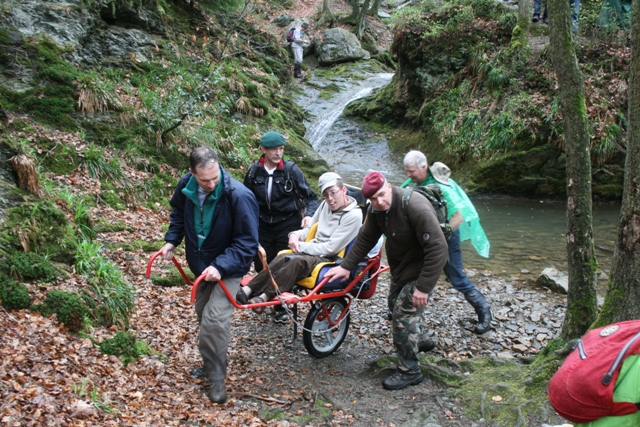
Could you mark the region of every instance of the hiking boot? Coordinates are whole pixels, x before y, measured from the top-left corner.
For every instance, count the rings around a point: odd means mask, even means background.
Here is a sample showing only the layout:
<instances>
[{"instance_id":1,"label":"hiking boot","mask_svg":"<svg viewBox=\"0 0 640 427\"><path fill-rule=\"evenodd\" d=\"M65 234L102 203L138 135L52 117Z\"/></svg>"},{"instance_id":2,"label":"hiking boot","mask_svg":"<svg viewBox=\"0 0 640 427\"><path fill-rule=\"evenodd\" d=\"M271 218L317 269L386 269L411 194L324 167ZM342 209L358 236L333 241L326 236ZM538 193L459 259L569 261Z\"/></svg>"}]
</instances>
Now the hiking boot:
<instances>
[{"instance_id":1,"label":"hiking boot","mask_svg":"<svg viewBox=\"0 0 640 427\"><path fill-rule=\"evenodd\" d=\"M248 304L248 297L244 290L243 291L243 287L241 287L238 291L236 296L236 300L238 304L244 305Z\"/></svg>"},{"instance_id":2,"label":"hiking boot","mask_svg":"<svg viewBox=\"0 0 640 427\"><path fill-rule=\"evenodd\" d=\"M283 310L284 311L276 311L274 314L274 323L283 324L284 324L288 323L289 319L287 312Z\"/></svg>"},{"instance_id":3,"label":"hiking boot","mask_svg":"<svg viewBox=\"0 0 640 427\"><path fill-rule=\"evenodd\" d=\"M202 378L206 376L206 372L204 368L204 366L196 366L190 370L190 375L195 378Z\"/></svg>"},{"instance_id":4,"label":"hiking boot","mask_svg":"<svg viewBox=\"0 0 640 427\"><path fill-rule=\"evenodd\" d=\"M540 19L540 15L538 14L534 14L532 18L532 22L535 23L539 21Z\"/></svg>"},{"instance_id":5,"label":"hiking boot","mask_svg":"<svg viewBox=\"0 0 640 427\"><path fill-rule=\"evenodd\" d=\"M436 346L435 342L429 337L424 333L425 334L421 334L419 339L418 346L418 351L421 352L428 352L434 349Z\"/></svg>"},{"instance_id":6,"label":"hiking boot","mask_svg":"<svg viewBox=\"0 0 640 427\"><path fill-rule=\"evenodd\" d=\"M212 381L208 395L209 399L214 403L221 404L225 402L227 398L226 392L225 381L223 380L218 380L216 381Z\"/></svg>"},{"instance_id":7,"label":"hiking boot","mask_svg":"<svg viewBox=\"0 0 640 427\"><path fill-rule=\"evenodd\" d=\"M398 369L395 373L386 378L382 383L384 388L388 390L397 390L402 389L410 385L415 385L419 384L423 381L423 377L422 373L419 368L414 372L404 372Z\"/></svg>"},{"instance_id":8,"label":"hiking boot","mask_svg":"<svg viewBox=\"0 0 640 427\"><path fill-rule=\"evenodd\" d=\"M465 298L473 307L478 317L478 321L475 325L473 332L479 335L481 335L487 332L491 329L491 322L493 318L490 304L488 302L482 293L476 288L464 294Z\"/></svg>"}]
</instances>

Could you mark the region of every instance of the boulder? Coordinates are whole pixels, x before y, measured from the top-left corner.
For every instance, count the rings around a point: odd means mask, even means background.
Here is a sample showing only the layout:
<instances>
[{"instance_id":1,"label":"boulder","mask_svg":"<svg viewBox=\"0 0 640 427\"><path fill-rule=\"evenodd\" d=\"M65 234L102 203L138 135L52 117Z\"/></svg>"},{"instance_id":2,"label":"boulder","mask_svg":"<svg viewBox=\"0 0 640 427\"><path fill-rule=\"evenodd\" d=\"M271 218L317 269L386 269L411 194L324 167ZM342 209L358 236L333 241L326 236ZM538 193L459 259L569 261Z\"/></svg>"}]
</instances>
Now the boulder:
<instances>
[{"instance_id":1,"label":"boulder","mask_svg":"<svg viewBox=\"0 0 640 427\"><path fill-rule=\"evenodd\" d=\"M563 272L561 272L554 268L550 267L543 270L541 274L536 281L536 285L540 287L545 287L551 289L552 291L564 294L567 294L568 290L568 276Z\"/></svg>"},{"instance_id":2,"label":"boulder","mask_svg":"<svg viewBox=\"0 0 640 427\"><path fill-rule=\"evenodd\" d=\"M291 15L287 14L280 14L271 22L273 23L279 27L284 27L289 25L294 19Z\"/></svg>"},{"instance_id":3,"label":"boulder","mask_svg":"<svg viewBox=\"0 0 640 427\"><path fill-rule=\"evenodd\" d=\"M370 53L363 49L356 36L347 30L340 28L331 28L323 31L320 40L316 40L316 50L318 62L324 65L343 62L353 61L363 59L370 59Z\"/></svg>"}]
</instances>

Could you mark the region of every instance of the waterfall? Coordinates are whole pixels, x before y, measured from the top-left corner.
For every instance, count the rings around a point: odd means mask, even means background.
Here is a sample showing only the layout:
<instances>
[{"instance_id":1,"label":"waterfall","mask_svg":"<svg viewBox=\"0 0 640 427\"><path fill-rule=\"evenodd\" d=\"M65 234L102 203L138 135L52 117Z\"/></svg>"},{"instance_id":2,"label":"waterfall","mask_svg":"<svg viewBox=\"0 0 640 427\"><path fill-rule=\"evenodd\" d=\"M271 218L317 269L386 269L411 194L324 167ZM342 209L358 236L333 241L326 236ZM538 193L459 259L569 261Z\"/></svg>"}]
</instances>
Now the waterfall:
<instances>
[{"instance_id":1,"label":"waterfall","mask_svg":"<svg viewBox=\"0 0 640 427\"><path fill-rule=\"evenodd\" d=\"M307 127L305 137L311 144L313 148L317 150L333 124L340 116L348 104L353 101L364 97L368 95L375 89L383 86L389 83L394 73L380 73L369 77L366 79L352 84L336 95L336 97L325 101L318 99L314 100L315 105L322 104L318 109L326 111L316 116L316 117Z\"/></svg>"}]
</instances>

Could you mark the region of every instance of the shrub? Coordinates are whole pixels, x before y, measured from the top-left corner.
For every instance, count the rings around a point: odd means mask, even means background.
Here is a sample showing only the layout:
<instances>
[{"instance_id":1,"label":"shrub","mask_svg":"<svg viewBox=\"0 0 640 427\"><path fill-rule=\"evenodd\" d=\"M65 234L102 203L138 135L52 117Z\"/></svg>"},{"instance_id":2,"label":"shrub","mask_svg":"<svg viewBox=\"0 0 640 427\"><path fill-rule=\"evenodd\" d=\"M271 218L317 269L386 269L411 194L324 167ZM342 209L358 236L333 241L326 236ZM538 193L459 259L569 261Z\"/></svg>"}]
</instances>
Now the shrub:
<instances>
[{"instance_id":1,"label":"shrub","mask_svg":"<svg viewBox=\"0 0 640 427\"><path fill-rule=\"evenodd\" d=\"M31 298L27 288L24 284L19 284L12 280L0 282L0 299L4 307L9 310L17 310L29 308L31 304Z\"/></svg>"},{"instance_id":2,"label":"shrub","mask_svg":"<svg viewBox=\"0 0 640 427\"><path fill-rule=\"evenodd\" d=\"M39 311L42 315L48 317L55 312L58 322L63 324L72 332L77 332L82 329L85 323L85 319L89 314L89 309L79 295L71 292L57 290L53 290L47 293L46 298L44 302L33 307L33 311Z\"/></svg>"},{"instance_id":3,"label":"shrub","mask_svg":"<svg viewBox=\"0 0 640 427\"><path fill-rule=\"evenodd\" d=\"M85 294L85 300L92 309L92 317L108 326L115 325L128 328L129 319L135 308L135 288L125 280L121 270L102 256L99 244L84 240L79 244L75 256L76 260L75 267L76 272L88 278L91 284Z\"/></svg>"},{"instance_id":4,"label":"shrub","mask_svg":"<svg viewBox=\"0 0 640 427\"><path fill-rule=\"evenodd\" d=\"M40 280L44 282L50 282L56 279L58 273L55 267L50 263L46 257L32 252L27 253L19 252L8 258L5 265L8 270L9 274L17 279L24 280Z\"/></svg>"},{"instance_id":5,"label":"shrub","mask_svg":"<svg viewBox=\"0 0 640 427\"><path fill-rule=\"evenodd\" d=\"M156 353L149 345L142 341L140 341L130 332L119 331L113 338L106 339L99 344L100 352L107 355L114 355L120 358L124 365L134 362L143 356Z\"/></svg>"}]
</instances>

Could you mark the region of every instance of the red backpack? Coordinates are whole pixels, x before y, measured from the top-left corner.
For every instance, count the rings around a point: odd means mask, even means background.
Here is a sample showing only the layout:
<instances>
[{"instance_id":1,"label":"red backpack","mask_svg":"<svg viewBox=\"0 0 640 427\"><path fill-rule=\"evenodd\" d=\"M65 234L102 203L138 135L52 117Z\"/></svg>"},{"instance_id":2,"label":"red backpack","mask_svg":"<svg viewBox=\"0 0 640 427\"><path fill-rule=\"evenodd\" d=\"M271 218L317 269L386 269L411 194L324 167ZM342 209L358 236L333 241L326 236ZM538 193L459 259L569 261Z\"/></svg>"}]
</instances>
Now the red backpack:
<instances>
[{"instance_id":1,"label":"red backpack","mask_svg":"<svg viewBox=\"0 0 640 427\"><path fill-rule=\"evenodd\" d=\"M639 410L640 402L613 402L614 389L622 365L626 357L640 353L640 320L620 322L589 331L578 341L576 346L550 381L548 392L550 403L561 416L575 423L587 423L608 416L619 416L634 413Z\"/></svg>"},{"instance_id":2,"label":"red backpack","mask_svg":"<svg viewBox=\"0 0 640 427\"><path fill-rule=\"evenodd\" d=\"M295 38L295 35L294 35L296 28L294 27L292 27L287 34L287 42L290 43L294 42Z\"/></svg>"}]
</instances>

